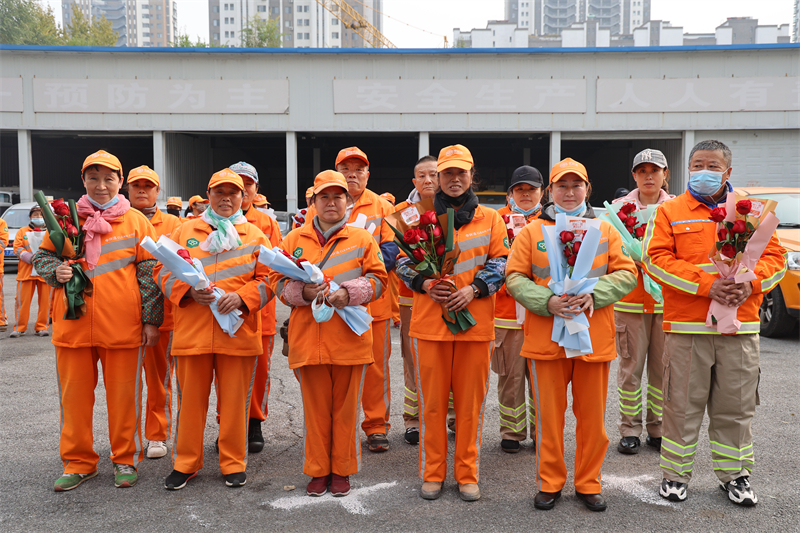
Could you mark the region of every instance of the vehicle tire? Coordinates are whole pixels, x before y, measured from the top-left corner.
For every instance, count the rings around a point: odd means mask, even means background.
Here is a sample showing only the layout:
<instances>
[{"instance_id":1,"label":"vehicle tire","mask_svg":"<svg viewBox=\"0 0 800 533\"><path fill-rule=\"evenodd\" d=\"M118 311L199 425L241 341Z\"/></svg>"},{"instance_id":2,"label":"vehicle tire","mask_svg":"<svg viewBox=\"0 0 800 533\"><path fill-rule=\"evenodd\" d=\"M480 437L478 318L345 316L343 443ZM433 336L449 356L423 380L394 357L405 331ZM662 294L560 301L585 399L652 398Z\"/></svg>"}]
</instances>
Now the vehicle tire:
<instances>
[{"instance_id":1,"label":"vehicle tire","mask_svg":"<svg viewBox=\"0 0 800 533\"><path fill-rule=\"evenodd\" d=\"M765 294L759 311L760 321L760 334L767 337L783 337L795 331L798 325L798 320L788 314L783 296L779 286L776 286L773 290Z\"/></svg>"}]
</instances>

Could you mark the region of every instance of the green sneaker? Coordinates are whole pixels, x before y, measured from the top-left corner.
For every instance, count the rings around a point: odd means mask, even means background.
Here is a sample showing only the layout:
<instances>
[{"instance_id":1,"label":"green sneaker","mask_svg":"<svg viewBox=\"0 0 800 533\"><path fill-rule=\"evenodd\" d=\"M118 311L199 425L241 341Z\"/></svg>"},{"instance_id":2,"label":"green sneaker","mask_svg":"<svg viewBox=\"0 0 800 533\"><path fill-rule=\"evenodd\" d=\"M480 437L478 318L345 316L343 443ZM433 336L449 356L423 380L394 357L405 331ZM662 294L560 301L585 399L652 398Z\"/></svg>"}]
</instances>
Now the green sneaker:
<instances>
[{"instance_id":1,"label":"green sneaker","mask_svg":"<svg viewBox=\"0 0 800 533\"><path fill-rule=\"evenodd\" d=\"M139 478L136 470L133 466L124 464L118 464L114 463L114 470L115 486L118 488L128 488L134 486Z\"/></svg>"},{"instance_id":2,"label":"green sneaker","mask_svg":"<svg viewBox=\"0 0 800 533\"><path fill-rule=\"evenodd\" d=\"M83 482L96 476L99 471L96 470L87 474L69 473L65 473L57 479L54 485L54 491L58 492L71 490L78 487Z\"/></svg>"}]
</instances>

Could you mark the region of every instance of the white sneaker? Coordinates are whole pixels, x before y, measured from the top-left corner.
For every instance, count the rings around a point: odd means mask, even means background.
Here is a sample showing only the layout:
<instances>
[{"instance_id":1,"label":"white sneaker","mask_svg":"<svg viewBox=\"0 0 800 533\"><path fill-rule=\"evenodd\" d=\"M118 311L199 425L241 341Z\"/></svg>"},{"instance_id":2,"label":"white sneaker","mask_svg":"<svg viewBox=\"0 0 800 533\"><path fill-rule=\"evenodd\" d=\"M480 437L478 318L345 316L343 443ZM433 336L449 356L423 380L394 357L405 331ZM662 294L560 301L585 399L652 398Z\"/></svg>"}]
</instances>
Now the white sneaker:
<instances>
[{"instance_id":1,"label":"white sneaker","mask_svg":"<svg viewBox=\"0 0 800 533\"><path fill-rule=\"evenodd\" d=\"M9 338L18 338L24 335L26 333L15 330L9 335Z\"/></svg>"},{"instance_id":2,"label":"white sneaker","mask_svg":"<svg viewBox=\"0 0 800 533\"><path fill-rule=\"evenodd\" d=\"M740 476L740 477L727 483L720 482L720 489L728 492L729 499L736 504L744 506L753 506L758 503L758 499L753 490L750 484L747 476Z\"/></svg>"},{"instance_id":3,"label":"white sneaker","mask_svg":"<svg viewBox=\"0 0 800 533\"><path fill-rule=\"evenodd\" d=\"M687 490L688 484L679 482L670 481L666 479L662 479L661 487L659 492L661 496L671 501L681 502L687 499Z\"/></svg>"},{"instance_id":4,"label":"white sneaker","mask_svg":"<svg viewBox=\"0 0 800 533\"><path fill-rule=\"evenodd\" d=\"M35 333L35 335L41 337L45 337L49 336L49 332L46 330L37 330Z\"/></svg>"},{"instance_id":5,"label":"white sneaker","mask_svg":"<svg viewBox=\"0 0 800 533\"><path fill-rule=\"evenodd\" d=\"M155 459L163 457L167 454L167 447L165 441L149 441L148 444L146 454L147 458Z\"/></svg>"}]
</instances>

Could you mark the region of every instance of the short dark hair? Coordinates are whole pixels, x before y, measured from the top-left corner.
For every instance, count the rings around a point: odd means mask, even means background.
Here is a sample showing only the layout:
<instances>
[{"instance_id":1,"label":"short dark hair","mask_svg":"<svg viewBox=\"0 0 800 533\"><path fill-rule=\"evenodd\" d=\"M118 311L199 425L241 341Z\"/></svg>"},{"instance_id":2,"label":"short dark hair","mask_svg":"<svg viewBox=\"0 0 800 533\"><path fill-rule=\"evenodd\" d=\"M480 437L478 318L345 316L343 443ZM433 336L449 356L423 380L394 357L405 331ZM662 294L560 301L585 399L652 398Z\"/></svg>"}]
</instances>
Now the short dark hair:
<instances>
[{"instance_id":1,"label":"short dark hair","mask_svg":"<svg viewBox=\"0 0 800 533\"><path fill-rule=\"evenodd\" d=\"M431 155L426 155L422 157L415 163L414 168L415 168L421 164L427 162L438 162L437 158Z\"/></svg>"},{"instance_id":2,"label":"short dark hair","mask_svg":"<svg viewBox=\"0 0 800 533\"><path fill-rule=\"evenodd\" d=\"M696 144L692 149L689 155L689 161L691 161L692 157L696 151L721 151L727 167L730 167L732 162L732 153L729 147L720 141L716 140L705 140Z\"/></svg>"}]
</instances>

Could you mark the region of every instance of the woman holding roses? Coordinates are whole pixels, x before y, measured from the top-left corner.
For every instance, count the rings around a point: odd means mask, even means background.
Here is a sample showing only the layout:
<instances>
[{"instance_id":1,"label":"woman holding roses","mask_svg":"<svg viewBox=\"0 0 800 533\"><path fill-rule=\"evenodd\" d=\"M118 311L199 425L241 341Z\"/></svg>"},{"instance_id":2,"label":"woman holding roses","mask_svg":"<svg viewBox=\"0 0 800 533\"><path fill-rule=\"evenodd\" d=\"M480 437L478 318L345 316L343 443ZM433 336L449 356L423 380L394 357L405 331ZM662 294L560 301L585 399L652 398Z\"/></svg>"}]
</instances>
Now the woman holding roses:
<instances>
[{"instance_id":1,"label":"woman holding roses","mask_svg":"<svg viewBox=\"0 0 800 533\"><path fill-rule=\"evenodd\" d=\"M646 429L647 433L646 444L659 450L661 445L661 435L663 392L662 382L663 374L664 333L662 328L663 308L644 288L644 281L640 265L637 261L637 287L614 305L617 352L620 358L617 377L620 415L618 426L621 437L617 449L622 454L638 454L641 444L640 437L643 427L643 403L642 376L646 363L647 371ZM658 205L674 197L668 193L669 170L663 153L654 149L646 149L636 155L633 162L632 173L638 187L624 197L616 199L612 203L623 203L619 216L628 227L636 226L637 222L636 216L629 216L632 211L646 209L648 205ZM634 230L634 236L641 240L645 231L645 225L640 225Z\"/></svg>"},{"instance_id":2,"label":"woman holding roses","mask_svg":"<svg viewBox=\"0 0 800 533\"><path fill-rule=\"evenodd\" d=\"M454 240L461 249L450 277L444 281L425 278L415 270L413 262L405 256L397 263L398 276L414 290L410 332L420 408L420 456L419 473L422 480L421 498L434 500L440 496L447 471L447 455L448 441L446 423L449 395L452 389L456 421L454 472L461 498L467 502L479 499L478 475L483 417L489 381L489 367L495 334L493 325L494 299L490 297L502 287L508 247L505 225L496 211L480 206L472 189L474 173L473 158L468 149L460 144L441 149L437 163L440 189L434 196L435 211L423 214L427 222L447 213L448 208L455 209ZM452 334L442 317L444 307L450 311L469 310L477 325L457 334ZM422 254L421 248L415 248L414 253Z\"/></svg>"},{"instance_id":3,"label":"woman holding roses","mask_svg":"<svg viewBox=\"0 0 800 533\"><path fill-rule=\"evenodd\" d=\"M549 286L550 268L543 234L545 226L554 226L557 212L574 217L594 218L594 212L587 202L591 189L585 167L569 157L554 166L550 174L549 192L553 201L543 207L540 217L526 226L516 237L506 270L506 285L510 294L527 309L524 327L525 337L521 355L527 359L533 385L536 414L537 480L538 492L534 499L534 507L545 510L553 508L566 482L567 473L564 458L564 429L568 386L572 383L573 411L577 420L574 482L577 495L589 510L600 511L607 509L600 488L600 471L608 445L604 419L610 361L615 358L613 304L635 287L636 271L634 263L623 251L620 234L608 222L600 222L601 237L589 276L599 278L592 293L570 297L554 295ZM584 311L589 323L593 353L567 358L566 350L550 338L556 315L568 320ZM571 252L575 252L576 237L565 231L561 243L572 241Z\"/></svg>"}]
</instances>

